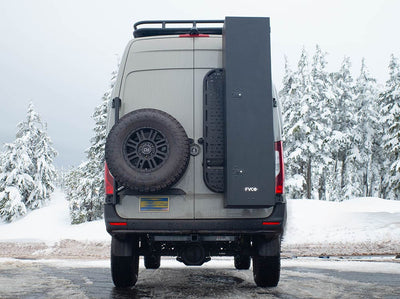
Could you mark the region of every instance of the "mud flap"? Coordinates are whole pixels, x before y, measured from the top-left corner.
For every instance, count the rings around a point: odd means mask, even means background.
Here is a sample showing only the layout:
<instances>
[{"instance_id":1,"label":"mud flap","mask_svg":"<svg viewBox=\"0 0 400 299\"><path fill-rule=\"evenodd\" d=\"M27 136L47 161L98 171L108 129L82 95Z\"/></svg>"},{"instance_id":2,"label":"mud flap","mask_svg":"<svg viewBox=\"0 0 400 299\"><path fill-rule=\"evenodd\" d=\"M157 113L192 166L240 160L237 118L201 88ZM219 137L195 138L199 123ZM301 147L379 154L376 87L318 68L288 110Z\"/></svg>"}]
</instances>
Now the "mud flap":
<instances>
[{"instance_id":1,"label":"mud flap","mask_svg":"<svg viewBox=\"0 0 400 299\"><path fill-rule=\"evenodd\" d=\"M278 256L280 253L280 238L276 238L269 241L263 240L264 241L259 240L257 243L257 250L258 256L266 257L267 256Z\"/></svg>"},{"instance_id":2,"label":"mud flap","mask_svg":"<svg viewBox=\"0 0 400 299\"><path fill-rule=\"evenodd\" d=\"M111 247L111 251L112 255L117 256L132 256L133 254L133 242L129 239L119 239L115 237L112 237Z\"/></svg>"}]
</instances>

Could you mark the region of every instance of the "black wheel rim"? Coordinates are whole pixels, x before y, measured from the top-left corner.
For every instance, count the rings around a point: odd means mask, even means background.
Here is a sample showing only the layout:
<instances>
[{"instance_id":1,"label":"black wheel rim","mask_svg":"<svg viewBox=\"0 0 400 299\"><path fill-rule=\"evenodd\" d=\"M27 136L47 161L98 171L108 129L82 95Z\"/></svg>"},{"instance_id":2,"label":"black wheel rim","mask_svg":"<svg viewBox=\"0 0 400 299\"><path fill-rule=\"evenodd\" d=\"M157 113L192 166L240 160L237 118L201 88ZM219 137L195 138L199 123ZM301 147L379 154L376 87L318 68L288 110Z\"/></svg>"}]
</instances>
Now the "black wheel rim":
<instances>
[{"instance_id":1,"label":"black wheel rim","mask_svg":"<svg viewBox=\"0 0 400 299\"><path fill-rule=\"evenodd\" d=\"M125 158L133 169L143 172L152 172L160 168L167 161L169 154L169 147L168 140L162 132L153 128L139 128L132 132L125 141L123 148Z\"/></svg>"}]
</instances>

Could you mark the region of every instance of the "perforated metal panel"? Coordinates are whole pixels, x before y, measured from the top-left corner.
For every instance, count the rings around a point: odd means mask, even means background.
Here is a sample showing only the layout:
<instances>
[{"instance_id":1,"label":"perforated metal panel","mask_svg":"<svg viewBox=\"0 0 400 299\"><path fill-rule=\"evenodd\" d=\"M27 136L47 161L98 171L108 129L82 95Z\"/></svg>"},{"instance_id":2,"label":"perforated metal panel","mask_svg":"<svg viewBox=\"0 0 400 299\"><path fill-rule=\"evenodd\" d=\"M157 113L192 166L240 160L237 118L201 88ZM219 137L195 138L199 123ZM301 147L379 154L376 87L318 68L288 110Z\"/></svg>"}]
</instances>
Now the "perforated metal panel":
<instances>
[{"instance_id":1,"label":"perforated metal panel","mask_svg":"<svg viewBox=\"0 0 400 299\"><path fill-rule=\"evenodd\" d=\"M204 115L203 119L204 123L203 132L204 139L203 166L204 181L209 189L215 192L224 192L224 157L225 151L224 147L225 143L224 136L224 114L223 110L224 92L224 73L222 69L211 70L205 77L204 82Z\"/></svg>"}]
</instances>

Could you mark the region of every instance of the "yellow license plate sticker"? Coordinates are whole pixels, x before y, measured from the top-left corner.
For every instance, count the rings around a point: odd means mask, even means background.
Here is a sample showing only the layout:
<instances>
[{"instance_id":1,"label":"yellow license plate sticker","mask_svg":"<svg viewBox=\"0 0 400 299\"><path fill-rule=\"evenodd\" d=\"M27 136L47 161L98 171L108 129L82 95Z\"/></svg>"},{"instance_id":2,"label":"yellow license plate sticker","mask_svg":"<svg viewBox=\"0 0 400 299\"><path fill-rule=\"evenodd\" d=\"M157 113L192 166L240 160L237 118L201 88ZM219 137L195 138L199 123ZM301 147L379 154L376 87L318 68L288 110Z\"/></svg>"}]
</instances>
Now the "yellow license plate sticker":
<instances>
[{"instance_id":1,"label":"yellow license plate sticker","mask_svg":"<svg viewBox=\"0 0 400 299\"><path fill-rule=\"evenodd\" d=\"M140 197L140 212L168 212L169 210L169 198L167 197Z\"/></svg>"}]
</instances>

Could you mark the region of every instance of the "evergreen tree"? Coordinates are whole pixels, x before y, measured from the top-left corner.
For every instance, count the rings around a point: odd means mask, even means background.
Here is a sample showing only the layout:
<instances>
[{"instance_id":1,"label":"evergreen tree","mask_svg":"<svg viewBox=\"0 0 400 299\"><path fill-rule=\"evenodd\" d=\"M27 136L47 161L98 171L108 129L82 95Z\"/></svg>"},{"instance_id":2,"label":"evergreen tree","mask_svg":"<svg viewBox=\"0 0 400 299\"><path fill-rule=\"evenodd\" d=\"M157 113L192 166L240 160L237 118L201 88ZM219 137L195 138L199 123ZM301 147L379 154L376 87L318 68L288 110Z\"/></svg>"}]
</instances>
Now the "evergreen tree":
<instances>
[{"instance_id":1,"label":"evergreen tree","mask_svg":"<svg viewBox=\"0 0 400 299\"><path fill-rule=\"evenodd\" d=\"M304 49L300 58L297 72L291 72L286 59L283 87L280 93L280 97L283 103L285 119L284 123L285 151L287 175L286 187L289 197L300 198L313 198L326 199L326 180L329 165L332 161L330 149L327 145L328 141L327 135L332 124L330 107L334 98L329 75L325 69L326 65L325 54L317 44L313 58L311 71L309 70L307 54Z\"/></svg>"},{"instance_id":2,"label":"evergreen tree","mask_svg":"<svg viewBox=\"0 0 400 299\"><path fill-rule=\"evenodd\" d=\"M32 103L29 103L27 114L25 121L18 124L17 138L24 138L28 144L29 152L29 158L31 159L33 166L32 172L30 174L34 180L34 187L25 203L28 209L36 209L42 206L50 198L50 194L54 191L54 182L56 178L56 172L53 161L57 153L52 146L52 142L50 138L47 134L47 126L42 122L39 114L35 111Z\"/></svg>"},{"instance_id":3,"label":"evergreen tree","mask_svg":"<svg viewBox=\"0 0 400 299\"><path fill-rule=\"evenodd\" d=\"M383 91L379 97L380 111L382 116L381 119L381 124L383 128L383 145L387 160L384 167L389 175L386 175L382 192L383 197L400 200L400 66L397 58L392 55L391 56L389 67L389 78Z\"/></svg>"},{"instance_id":4,"label":"evergreen tree","mask_svg":"<svg viewBox=\"0 0 400 299\"><path fill-rule=\"evenodd\" d=\"M313 132L318 126L316 114L313 108L319 104L315 102L313 91L311 75L309 69L308 56L304 48L298 63L298 71L290 76L291 83L290 89L286 88L288 94L284 96L284 100L288 100L289 103L284 103L285 117L284 131L286 138L285 149L288 177L292 178L292 182L289 181L287 185L290 195L296 198L312 198L312 174L313 156L315 155L317 148L314 142L314 136ZM300 180L302 183L301 190L299 184Z\"/></svg>"},{"instance_id":5,"label":"evergreen tree","mask_svg":"<svg viewBox=\"0 0 400 299\"><path fill-rule=\"evenodd\" d=\"M313 59L311 71L308 71L307 53L303 50L295 73L289 67L286 59L283 87L279 94L284 108L284 132L286 169L287 177L286 183L288 198L316 198L330 200L343 200L355 196L376 196L400 200L400 64L392 54L389 66L390 77L383 91L378 94L377 82L370 74L363 58L360 74L354 83L350 73L350 59L345 58L338 72L328 74L326 70L325 53L317 46Z\"/></svg>"},{"instance_id":6,"label":"evergreen tree","mask_svg":"<svg viewBox=\"0 0 400 299\"><path fill-rule=\"evenodd\" d=\"M41 207L49 198L51 193L54 189L53 182L56 176L56 172L52 163L57 152L51 147L51 141L47 134L47 128L42 122L38 113L35 112L32 102L30 103L28 109L26 120L18 124L18 131L14 143L5 145L5 151L2 156L1 163L0 186L0 213L3 219L7 221L11 221L25 214L27 210L32 210Z\"/></svg>"},{"instance_id":7,"label":"evergreen tree","mask_svg":"<svg viewBox=\"0 0 400 299\"><path fill-rule=\"evenodd\" d=\"M25 205L26 201L34 187L34 180L31 175L33 169L33 165L29 155L30 150L27 147L25 138L17 138L14 143L8 144L5 145L5 150L1 158L0 189L0 215L3 220L10 222L26 214L27 210Z\"/></svg>"},{"instance_id":8,"label":"evergreen tree","mask_svg":"<svg viewBox=\"0 0 400 299\"><path fill-rule=\"evenodd\" d=\"M311 73L312 83L312 90L313 104L311 108L312 112L313 131L312 132L314 145L317 149L313 156L313 164L312 168L314 178L312 188L317 193L316 197L321 200L327 200L326 187L328 174L333 162L328 144L330 129L332 126L332 104L334 101L334 97L332 89L332 83L329 74L325 69L327 64L325 56L326 57L327 53L322 51L320 47L316 44L316 49L314 54Z\"/></svg>"},{"instance_id":9,"label":"evergreen tree","mask_svg":"<svg viewBox=\"0 0 400 299\"><path fill-rule=\"evenodd\" d=\"M102 102L95 110L93 117L95 121L94 136L91 140L91 147L86 151L88 159L68 174L67 183L67 198L70 202L70 213L73 224L81 223L87 221L92 221L101 218L103 213L104 189L104 153L106 137L106 127L107 109L111 94L112 89L114 85L117 73L113 71L110 85L110 89L103 95Z\"/></svg>"},{"instance_id":10,"label":"evergreen tree","mask_svg":"<svg viewBox=\"0 0 400 299\"><path fill-rule=\"evenodd\" d=\"M57 187L63 190L66 190L66 186L65 183L67 179L67 176L70 170L70 169L67 170L62 167L57 171L57 178L55 183L56 187Z\"/></svg>"},{"instance_id":11,"label":"evergreen tree","mask_svg":"<svg viewBox=\"0 0 400 299\"><path fill-rule=\"evenodd\" d=\"M96 220L102 218L102 203L104 200L104 194L100 193L101 187L98 183L98 179L92 175L94 170L92 167L94 163L90 161L85 161L70 173L68 176L67 184L70 191L67 192L67 198L69 199L69 203L71 219L71 224L78 224L83 222Z\"/></svg>"},{"instance_id":12,"label":"evergreen tree","mask_svg":"<svg viewBox=\"0 0 400 299\"><path fill-rule=\"evenodd\" d=\"M296 165L288 163L288 162L286 157L294 151L294 146L293 144L294 140L291 135L288 135L291 125L295 116L296 109L299 103L296 97L296 92L297 84L294 72L290 68L287 57L285 55L285 74L283 80L283 89L279 92L279 96L283 109L283 127L284 135L283 133L284 143L284 155L286 159L285 168L285 174L286 178L285 185L286 193L289 198L300 198L302 193L303 187L305 183L304 177L297 173L297 169Z\"/></svg>"},{"instance_id":13,"label":"evergreen tree","mask_svg":"<svg viewBox=\"0 0 400 299\"><path fill-rule=\"evenodd\" d=\"M292 134L293 128L300 116L298 114L300 103L298 97L298 91L299 84L297 76L290 68L286 57L285 70L285 75L283 81L283 88L279 95L282 102L283 110L283 116L284 120L283 124L284 138L284 155L286 159L285 164L286 179L285 184L287 193L289 198L302 198L304 194L305 179L301 172L301 169L297 163L296 158L297 158L296 147L296 139L294 134Z\"/></svg>"},{"instance_id":14,"label":"evergreen tree","mask_svg":"<svg viewBox=\"0 0 400 299\"><path fill-rule=\"evenodd\" d=\"M283 83L283 87L281 91L279 93L279 97L285 112L288 109L290 109L291 100L290 93L292 92L294 84L294 76L293 72L290 67L289 64L287 56L285 56L285 72L282 83Z\"/></svg>"},{"instance_id":15,"label":"evergreen tree","mask_svg":"<svg viewBox=\"0 0 400 299\"><path fill-rule=\"evenodd\" d=\"M360 74L356 81L355 90L355 98L356 112L354 116L356 123L353 129L354 143L354 170L357 179L355 183L356 188L354 196L372 196L377 194L379 183L379 166L382 162L379 148L381 135L379 133L379 115L377 109L377 90L376 79L372 78L365 64L365 59L362 59L362 62Z\"/></svg>"},{"instance_id":16,"label":"evergreen tree","mask_svg":"<svg viewBox=\"0 0 400 299\"><path fill-rule=\"evenodd\" d=\"M334 162L329 184L329 193L332 200L341 200L350 198L354 192L354 176L352 172L352 163L354 159L353 145L354 139L352 130L356 122L354 118L355 110L353 86L353 80L350 71L350 59L346 56L339 71L335 73L331 74L333 84L334 102L332 117L332 133L329 142Z\"/></svg>"}]
</instances>

